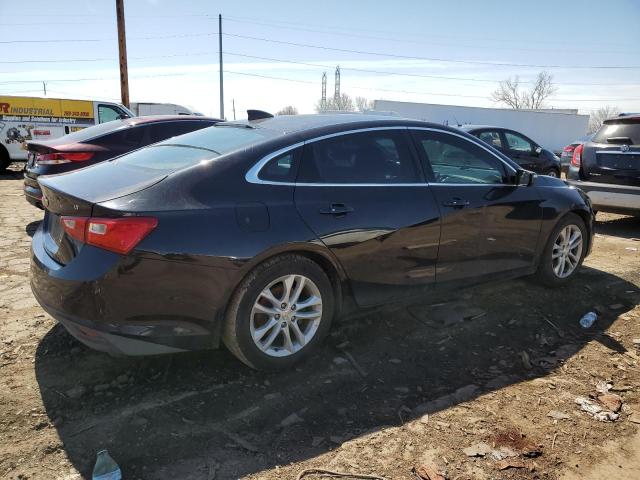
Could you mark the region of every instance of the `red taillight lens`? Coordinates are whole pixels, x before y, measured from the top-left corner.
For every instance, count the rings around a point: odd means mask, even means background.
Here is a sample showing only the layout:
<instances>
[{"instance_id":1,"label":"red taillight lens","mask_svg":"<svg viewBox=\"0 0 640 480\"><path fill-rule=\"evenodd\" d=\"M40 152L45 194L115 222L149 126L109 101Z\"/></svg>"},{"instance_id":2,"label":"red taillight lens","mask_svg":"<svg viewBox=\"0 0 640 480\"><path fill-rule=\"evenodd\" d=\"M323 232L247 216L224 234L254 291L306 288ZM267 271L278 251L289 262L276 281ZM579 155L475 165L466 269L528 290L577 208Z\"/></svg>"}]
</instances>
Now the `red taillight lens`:
<instances>
[{"instance_id":1,"label":"red taillight lens","mask_svg":"<svg viewBox=\"0 0 640 480\"><path fill-rule=\"evenodd\" d=\"M36 154L36 162L43 165L62 164L66 163L75 162L85 161L90 159L94 156L94 152L74 152L70 153L58 153Z\"/></svg>"},{"instance_id":2,"label":"red taillight lens","mask_svg":"<svg viewBox=\"0 0 640 480\"><path fill-rule=\"evenodd\" d=\"M110 218L84 217L65 217L60 218L64 229L71 237L90 245L98 247L121 254L127 254L157 226L158 222L156 218L150 217L132 217Z\"/></svg>"},{"instance_id":3,"label":"red taillight lens","mask_svg":"<svg viewBox=\"0 0 640 480\"><path fill-rule=\"evenodd\" d=\"M575 167L580 167L581 163L581 159L583 148L583 144L579 144L573 151L573 154L571 160L571 165Z\"/></svg>"},{"instance_id":4,"label":"red taillight lens","mask_svg":"<svg viewBox=\"0 0 640 480\"><path fill-rule=\"evenodd\" d=\"M73 238L82 242L86 242L85 241L86 224L88 219L87 217L68 217L64 216L60 219L65 232Z\"/></svg>"}]
</instances>

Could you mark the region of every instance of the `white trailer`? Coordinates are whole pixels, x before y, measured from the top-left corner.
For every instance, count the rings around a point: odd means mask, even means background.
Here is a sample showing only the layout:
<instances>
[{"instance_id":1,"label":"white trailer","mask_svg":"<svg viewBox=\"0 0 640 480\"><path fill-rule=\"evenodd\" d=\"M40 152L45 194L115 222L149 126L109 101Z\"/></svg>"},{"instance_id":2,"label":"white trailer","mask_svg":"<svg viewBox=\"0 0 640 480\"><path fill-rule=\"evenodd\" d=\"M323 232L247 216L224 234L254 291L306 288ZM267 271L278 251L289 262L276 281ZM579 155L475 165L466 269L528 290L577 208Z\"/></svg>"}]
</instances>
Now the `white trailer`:
<instances>
[{"instance_id":1,"label":"white trailer","mask_svg":"<svg viewBox=\"0 0 640 480\"><path fill-rule=\"evenodd\" d=\"M142 102L130 102L130 110L135 113L136 116L163 115L201 115L201 114L181 105L176 104L164 103Z\"/></svg>"},{"instance_id":2,"label":"white trailer","mask_svg":"<svg viewBox=\"0 0 640 480\"><path fill-rule=\"evenodd\" d=\"M374 100L374 110L381 112L393 112L403 117L417 119L452 126L469 124L476 125L487 125L507 128L521 132L542 146L555 152L560 152L567 145L586 134L590 116L577 114L577 110L522 110L474 107L406 102L382 100Z\"/></svg>"}]
</instances>

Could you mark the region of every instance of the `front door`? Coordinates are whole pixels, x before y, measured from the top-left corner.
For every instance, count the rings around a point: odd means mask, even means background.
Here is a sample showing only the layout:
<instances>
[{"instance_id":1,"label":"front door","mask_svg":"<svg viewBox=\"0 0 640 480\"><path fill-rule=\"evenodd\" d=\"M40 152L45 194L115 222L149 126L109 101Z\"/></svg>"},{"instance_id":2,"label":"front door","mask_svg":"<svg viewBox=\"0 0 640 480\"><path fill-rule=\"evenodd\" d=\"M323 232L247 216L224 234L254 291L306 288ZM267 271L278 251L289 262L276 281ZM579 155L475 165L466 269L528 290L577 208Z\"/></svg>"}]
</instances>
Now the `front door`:
<instances>
[{"instance_id":1,"label":"front door","mask_svg":"<svg viewBox=\"0 0 640 480\"><path fill-rule=\"evenodd\" d=\"M503 144L506 146L507 150L506 154L522 167L522 168L533 171L539 171L540 158L536 150L536 145L524 136L515 132L503 130L504 139Z\"/></svg>"},{"instance_id":2,"label":"front door","mask_svg":"<svg viewBox=\"0 0 640 480\"><path fill-rule=\"evenodd\" d=\"M435 281L435 270L440 232L439 211L432 194L425 181L415 157L407 129L371 129L343 134L306 144L295 191L296 207L304 220L324 244L335 254L347 274L357 303L361 305L372 305L403 298L414 294Z\"/></svg>"},{"instance_id":3,"label":"front door","mask_svg":"<svg viewBox=\"0 0 640 480\"><path fill-rule=\"evenodd\" d=\"M441 212L441 237L437 266L436 279L438 283L466 280L475 281L481 277L495 273L529 268L534 265L536 248L542 215L541 202L534 188L512 185L511 180L514 173L511 167L487 149L461 135L432 129L420 130L412 130L419 151L422 155L429 182Z\"/></svg>"}]
</instances>

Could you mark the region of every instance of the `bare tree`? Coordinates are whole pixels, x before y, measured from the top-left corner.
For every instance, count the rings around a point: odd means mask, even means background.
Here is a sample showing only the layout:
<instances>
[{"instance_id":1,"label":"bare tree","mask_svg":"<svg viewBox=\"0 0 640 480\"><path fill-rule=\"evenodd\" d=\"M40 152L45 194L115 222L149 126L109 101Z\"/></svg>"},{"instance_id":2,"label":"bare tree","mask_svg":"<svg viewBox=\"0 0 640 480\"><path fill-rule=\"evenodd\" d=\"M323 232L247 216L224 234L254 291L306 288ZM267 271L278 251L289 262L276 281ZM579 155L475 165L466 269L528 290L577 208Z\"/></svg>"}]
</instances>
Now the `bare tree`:
<instances>
[{"instance_id":1,"label":"bare tree","mask_svg":"<svg viewBox=\"0 0 640 480\"><path fill-rule=\"evenodd\" d=\"M369 100L368 99L364 97L359 96L355 98L356 111L363 112L368 111L373 109L373 101Z\"/></svg>"},{"instance_id":2,"label":"bare tree","mask_svg":"<svg viewBox=\"0 0 640 480\"><path fill-rule=\"evenodd\" d=\"M354 103L350 96L346 93L342 93L339 98L328 98L324 104L320 101L318 101L315 108L317 112L338 111L343 111L350 112L355 110Z\"/></svg>"},{"instance_id":3,"label":"bare tree","mask_svg":"<svg viewBox=\"0 0 640 480\"><path fill-rule=\"evenodd\" d=\"M589 121L588 132L589 134L594 133L600 128L603 122L607 119L615 116L619 114L619 110L615 107L607 105L591 113Z\"/></svg>"},{"instance_id":4,"label":"bare tree","mask_svg":"<svg viewBox=\"0 0 640 480\"><path fill-rule=\"evenodd\" d=\"M296 115L298 114L298 110L294 106L288 105L290 106L286 106L277 112L276 115Z\"/></svg>"},{"instance_id":5,"label":"bare tree","mask_svg":"<svg viewBox=\"0 0 640 480\"><path fill-rule=\"evenodd\" d=\"M544 70L538 74L533 86L529 91L522 89L519 77L517 76L513 79L509 78L500 82L499 87L490 95L490 99L497 103L503 103L514 109L539 109L544 107L547 99L557 91L557 87L553 83L553 76Z\"/></svg>"}]
</instances>

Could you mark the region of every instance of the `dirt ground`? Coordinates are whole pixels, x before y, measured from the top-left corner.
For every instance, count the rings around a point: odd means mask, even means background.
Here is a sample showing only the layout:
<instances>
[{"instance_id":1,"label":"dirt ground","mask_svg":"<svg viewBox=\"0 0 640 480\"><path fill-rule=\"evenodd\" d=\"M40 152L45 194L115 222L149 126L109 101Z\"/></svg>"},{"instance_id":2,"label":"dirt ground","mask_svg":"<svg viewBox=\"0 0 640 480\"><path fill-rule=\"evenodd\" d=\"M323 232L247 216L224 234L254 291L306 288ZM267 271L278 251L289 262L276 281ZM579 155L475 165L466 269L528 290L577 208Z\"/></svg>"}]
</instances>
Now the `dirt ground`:
<instances>
[{"instance_id":1,"label":"dirt ground","mask_svg":"<svg viewBox=\"0 0 640 480\"><path fill-rule=\"evenodd\" d=\"M31 294L28 279L30 237L43 214L23 200L21 172L0 176L0 477L10 479L90 479L96 452L106 447L122 469L124 479L293 479L308 467L374 475L387 479L640 479L640 219L599 214L594 249L577 278L561 290L545 289L526 279L470 289L445 298L442 305L417 304L389 307L342 320L317 354L294 370L274 375L250 371L224 350L148 358L114 358L89 350L77 342L41 310ZM601 422L581 410L575 399L581 397L619 412L617 420ZM578 326L579 317L593 309L600 314L595 326L586 331ZM598 390L611 394L596 401ZM411 472L422 466L422 477Z\"/></svg>"}]
</instances>

